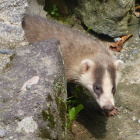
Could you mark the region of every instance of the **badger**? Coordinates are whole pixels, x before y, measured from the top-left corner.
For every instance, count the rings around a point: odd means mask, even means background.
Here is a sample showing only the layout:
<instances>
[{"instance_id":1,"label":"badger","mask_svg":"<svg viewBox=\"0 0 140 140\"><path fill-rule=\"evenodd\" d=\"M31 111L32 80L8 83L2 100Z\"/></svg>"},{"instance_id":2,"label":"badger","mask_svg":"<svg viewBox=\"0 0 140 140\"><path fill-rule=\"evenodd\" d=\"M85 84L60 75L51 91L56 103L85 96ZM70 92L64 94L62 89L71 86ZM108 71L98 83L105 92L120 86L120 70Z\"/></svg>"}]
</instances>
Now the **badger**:
<instances>
[{"instance_id":1,"label":"badger","mask_svg":"<svg viewBox=\"0 0 140 140\"><path fill-rule=\"evenodd\" d=\"M22 25L25 32L25 37L29 43L34 43L38 41L46 40L51 38L55 38L59 40L61 44L62 56L64 60L66 78L68 82L74 82L79 84L88 89L95 99L100 107L107 115L111 116L117 115L118 111L117 107L115 107L114 96L119 79L120 79L121 71L123 64L122 60L115 60L114 58L108 50L108 49L101 45L98 39L96 39L92 36L80 31L72 29L71 28L61 24L48 18L43 18L38 15L27 14L24 18Z\"/></svg>"}]
</instances>

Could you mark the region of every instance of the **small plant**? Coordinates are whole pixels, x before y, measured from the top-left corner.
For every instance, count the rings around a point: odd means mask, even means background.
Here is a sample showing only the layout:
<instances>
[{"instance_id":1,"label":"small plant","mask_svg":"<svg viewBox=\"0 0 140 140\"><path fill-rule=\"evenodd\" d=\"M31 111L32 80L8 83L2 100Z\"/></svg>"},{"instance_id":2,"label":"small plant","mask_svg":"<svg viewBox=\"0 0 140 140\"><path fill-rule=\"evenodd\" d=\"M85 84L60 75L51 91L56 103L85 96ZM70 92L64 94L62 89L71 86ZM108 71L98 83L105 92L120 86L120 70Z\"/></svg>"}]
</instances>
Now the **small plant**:
<instances>
[{"instance_id":1,"label":"small plant","mask_svg":"<svg viewBox=\"0 0 140 140\"><path fill-rule=\"evenodd\" d=\"M77 117L79 113L83 108L84 110L84 106L81 104L77 105L76 107L72 107L69 112L69 117L70 121L68 123L68 128L70 128L72 124L72 123Z\"/></svg>"},{"instance_id":2,"label":"small plant","mask_svg":"<svg viewBox=\"0 0 140 140\"><path fill-rule=\"evenodd\" d=\"M87 27L89 28L85 31L90 32L88 31L92 30L92 27Z\"/></svg>"},{"instance_id":3,"label":"small plant","mask_svg":"<svg viewBox=\"0 0 140 140\"><path fill-rule=\"evenodd\" d=\"M67 104L68 112L69 121L68 124L68 128L70 128L74 120L76 120L77 117L80 111L84 109L84 106L83 106L81 101L78 96L79 94L83 93L83 88L81 87L76 87L75 90L76 88L76 93L72 96L68 98Z\"/></svg>"},{"instance_id":4,"label":"small plant","mask_svg":"<svg viewBox=\"0 0 140 140\"><path fill-rule=\"evenodd\" d=\"M75 94L76 97L80 94L84 92L83 89L83 87L79 86L78 86L74 89L76 89L77 94Z\"/></svg>"},{"instance_id":5,"label":"small plant","mask_svg":"<svg viewBox=\"0 0 140 140\"><path fill-rule=\"evenodd\" d=\"M54 4L52 8L51 15L58 16L59 16L58 11L58 7L57 9L56 4Z\"/></svg>"}]
</instances>

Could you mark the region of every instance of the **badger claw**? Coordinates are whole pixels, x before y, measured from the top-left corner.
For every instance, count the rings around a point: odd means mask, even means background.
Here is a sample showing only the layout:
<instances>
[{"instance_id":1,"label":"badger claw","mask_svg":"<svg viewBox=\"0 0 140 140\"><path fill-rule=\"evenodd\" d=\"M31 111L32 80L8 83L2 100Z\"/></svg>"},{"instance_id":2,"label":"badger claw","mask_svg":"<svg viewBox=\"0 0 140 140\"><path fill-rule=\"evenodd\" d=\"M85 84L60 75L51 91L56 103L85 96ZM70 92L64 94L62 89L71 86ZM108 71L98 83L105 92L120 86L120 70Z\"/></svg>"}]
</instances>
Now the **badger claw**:
<instances>
[{"instance_id":1,"label":"badger claw","mask_svg":"<svg viewBox=\"0 0 140 140\"><path fill-rule=\"evenodd\" d=\"M118 114L119 113L119 109L117 107L113 107L115 108L111 111L109 111L105 112L106 116L114 116Z\"/></svg>"}]
</instances>

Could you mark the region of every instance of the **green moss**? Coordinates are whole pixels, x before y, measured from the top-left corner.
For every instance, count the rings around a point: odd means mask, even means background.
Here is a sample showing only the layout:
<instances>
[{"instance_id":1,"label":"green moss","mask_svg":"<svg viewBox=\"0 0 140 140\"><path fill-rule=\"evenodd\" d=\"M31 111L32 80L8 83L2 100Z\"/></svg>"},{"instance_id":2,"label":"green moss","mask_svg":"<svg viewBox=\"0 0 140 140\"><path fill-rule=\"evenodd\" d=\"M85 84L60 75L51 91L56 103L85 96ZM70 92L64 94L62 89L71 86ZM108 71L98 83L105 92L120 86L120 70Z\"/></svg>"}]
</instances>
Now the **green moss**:
<instances>
[{"instance_id":1,"label":"green moss","mask_svg":"<svg viewBox=\"0 0 140 140\"><path fill-rule=\"evenodd\" d=\"M45 129L44 128L40 128L40 132L38 136L44 139L48 140L52 139L51 135L49 134L51 134L49 130L54 129L55 129L56 125L56 122L54 116L51 112L50 106L51 108L50 104L47 106L48 108L49 109L42 111L42 114L44 121L48 121L50 123L45 127L49 127Z\"/></svg>"},{"instance_id":2,"label":"green moss","mask_svg":"<svg viewBox=\"0 0 140 140\"><path fill-rule=\"evenodd\" d=\"M40 137L44 139L49 140L47 139L51 140L52 138L49 131L47 130L49 129L40 128L40 134L39 132L38 137Z\"/></svg>"},{"instance_id":3,"label":"green moss","mask_svg":"<svg viewBox=\"0 0 140 140\"><path fill-rule=\"evenodd\" d=\"M7 99L3 99L2 102L5 103L9 101L11 99L9 98L5 98Z\"/></svg>"},{"instance_id":4,"label":"green moss","mask_svg":"<svg viewBox=\"0 0 140 140\"><path fill-rule=\"evenodd\" d=\"M64 82L62 82L58 81L57 83L56 81L55 88L55 94L58 96L55 96L55 100L58 108L59 116L61 120L62 124L62 129L64 132L65 133L66 132L67 124L66 113L67 109L66 102L65 97L66 99L65 95L66 97L66 88L64 84Z\"/></svg>"},{"instance_id":5,"label":"green moss","mask_svg":"<svg viewBox=\"0 0 140 140\"><path fill-rule=\"evenodd\" d=\"M66 103L64 101L63 102L61 98L57 97L56 96L56 101L59 113L59 117L61 118L62 124L62 128L65 132L66 128L67 121L66 118L66 109L67 111Z\"/></svg>"},{"instance_id":6,"label":"green moss","mask_svg":"<svg viewBox=\"0 0 140 140\"><path fill-rule=\"evenodd\" d=\"M10 63L6 63L8 64L3 68L2 73L6 73L6 72L10 71L13 66L14 65Z\"/></svg>"},{"instance_id":7,"label":"green moss","mask_svg":"<svg viewBox=\"0 0 140 140\"><path fill-rule=\"evenodd\" d=\"M16 54L14 54L10 56L10 61L12 61L14 59L15 55Z\"/></svg>"},{"instance_id":8,"label":"green moss","mask_svg":"<svg viewBox=\"0 0 140 140\"><path fill-rule=\"evenodd\" d=\"M2 73L6 73L6 72L10 71L13 66L13 64L9 62L9 63L6 64L2 71ZM14 59L15 55L14 53L13 55L12 55L8 58L10 58L10 62L11 61Z\"/></svg>"},{"instance_id":9,"label":"green moss","mask_svg":"<svg viewBox=\"0 0 140 140\"><path fill-rule=\"evenodd\" d=\"M49 121L50 123L48 126L53 129L53 127L54 129L56 124L55 119L53 115L50 111L51 110L47 111L49 110L44 110L42 113L44 121Z\"/></svg>"}]
</instances>

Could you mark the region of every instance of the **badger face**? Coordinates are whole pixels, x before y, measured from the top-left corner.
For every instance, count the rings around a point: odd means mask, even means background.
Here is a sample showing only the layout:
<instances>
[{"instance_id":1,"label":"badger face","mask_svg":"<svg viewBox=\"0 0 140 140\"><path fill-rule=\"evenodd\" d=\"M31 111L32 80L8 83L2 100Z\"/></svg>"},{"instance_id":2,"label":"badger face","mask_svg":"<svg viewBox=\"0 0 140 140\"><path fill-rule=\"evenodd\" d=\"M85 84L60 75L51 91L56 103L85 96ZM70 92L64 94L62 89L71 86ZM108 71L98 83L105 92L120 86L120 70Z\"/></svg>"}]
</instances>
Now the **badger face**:
<instances>
[{"instance_id":1,"label":"badger face","mask_svg":"<svg viewBox=\"0 0 140 140\"><path fill-rule=\"evenodd\" d=\"M100 107L104 110L112 110L114 107L114 96L116 89L116 72L115 68L110 66L111 67L105 68L103 66L99 65L100 66L95 67L94 74L93 79L94 77L93 88L93 94L96 100Z\"/></svg>"},{"instance_id":2,"label":"badger face","mask_svg":"<svg viewBox=\"0 0 140 140\"><path fill-rule=\"evenodd\" d=\"M79 78L80 79L79 83L80 83L90 91L94 97L100 107L105 111L109 111L113 110L115 106L114 101L114 96L119 78L120 76L120 72L121 66L123 62L119 60L115 61L117 62L102 64L101 62L100 64L87 59L81 62L81 74Z\"/></svg>"}]
</instances>

